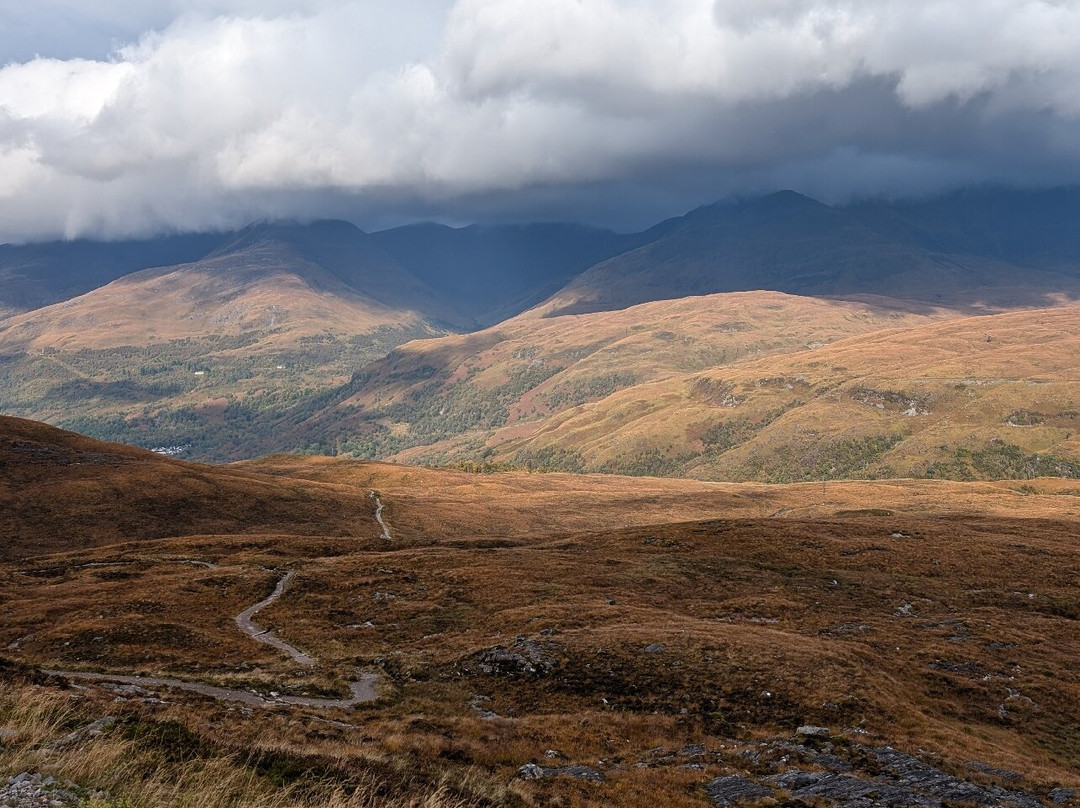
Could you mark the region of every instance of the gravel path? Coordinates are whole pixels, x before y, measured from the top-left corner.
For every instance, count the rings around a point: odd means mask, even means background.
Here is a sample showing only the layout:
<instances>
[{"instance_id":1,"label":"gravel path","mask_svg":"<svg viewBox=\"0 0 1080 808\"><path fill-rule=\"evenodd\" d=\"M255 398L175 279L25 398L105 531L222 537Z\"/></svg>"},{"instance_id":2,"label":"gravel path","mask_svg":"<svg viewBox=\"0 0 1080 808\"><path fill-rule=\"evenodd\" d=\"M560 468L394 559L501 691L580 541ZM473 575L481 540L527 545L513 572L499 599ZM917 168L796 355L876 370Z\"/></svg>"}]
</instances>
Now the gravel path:
<instances>
[{"instance_id":1,"label":"gravel path","mask_svg":"<svg viewBox=\"0 0 1080 808\"><path fill-rule=\"evenodd\" d=\"M284 593L295 576L295 572L289 570L279 581L274 591L268 597L245 610L235 618L236 626L243 632L258 642L270 645L288 654L297 663L306 667L314 666L316 660L312 657L277 637L272 630L262 628L251 620L257 612L278 600Z\"/></svg>"},{"instance_id":2,"label":"gravel path","mask_svg":"<svg viewBox=\"0 0 1080 808\"><path fill-rule=\"evenodd\" d=\"M350 683L351 697L344 699L333 699L293 696L279 696L267 698L248 690L226 688L168 678L44 670L47 675L55 675L70 679L93 682L104 682L124 684L145 688L167 688L192 692L219 700L236 701L252 706L266 707L278 705L301 706L320 709L347 708L362 703L373 701L378 697L375 687L380 678L374 674L363 674L359 680Z\"/></svg>"},{"instance_id":3,"label":"gravel path","mask_svg":"<svg viewBox=\"0 0 1080 808\"><path fill-rule=\"evenodd\" d=\"M376 508L375 517L382 530L380 538L388 541L392 539L388 526L382 517L382 513L384 506L379 496L372 490L371 497L376 501Z\"/></svg>"},{"instance_id":4,"label":"gravel path","mask_svg":"<svg viewBox=\"0 0 1080 808\"><path fill-rule=\"evenodd\" d=\"M268 698L248 690L234 689L167 678L50 670L43 670L45 674L92 682L110 682L145 688L169 688L192 692L220 700L236 701L252 706L266 706L287 705L321 709L346 708L378 699L376 685L380 679L379 675L368 673L361 674L359 679L349 683L350 697L343 699L333 699L297 696L272 696ZM237 627L253 639L284 651L297 663L310 668L317 662L314 658L277 637L271 630L262 628L251 620L257 612L275 602L284 594L296 574L293 570L284 574L268 597L245 610L235 618Z\"/></svg>"}]
</instances>

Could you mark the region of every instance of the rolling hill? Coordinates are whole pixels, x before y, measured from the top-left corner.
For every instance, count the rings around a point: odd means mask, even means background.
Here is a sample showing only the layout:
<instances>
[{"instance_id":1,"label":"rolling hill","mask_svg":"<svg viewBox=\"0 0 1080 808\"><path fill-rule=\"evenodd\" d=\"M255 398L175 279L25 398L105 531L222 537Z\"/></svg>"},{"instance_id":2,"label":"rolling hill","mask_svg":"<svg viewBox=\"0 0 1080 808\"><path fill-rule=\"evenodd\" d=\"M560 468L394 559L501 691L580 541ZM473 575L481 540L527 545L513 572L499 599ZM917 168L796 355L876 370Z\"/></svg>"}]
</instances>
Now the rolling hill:
<instances>
[{"instance_id":1,"label":"rolling hill","mask_svg":"<svg viewBox=\"0 0 1080 808\"><path fill-rule=\"evenodd\" d=\"M370 535L374 505L365 492L324 483L297 483L242 469L188 464L124 445L105 443L28 420L0 415L0 560L170 537L218 533L289 533L299 535Z\"/></svg>"},{"instance_id":2,"label":"rolling hill","mask_svg":"<svg viewBox=\"0 0 1080 808\"><path fill-rule=\"evenodd\" d=\"M553 317L527 313L480 332L410 343L362 369L322 410L302 415L295 413L272 433L295 444L368 456L394 456L430 462L482 461L492 454L487 447L491 434L529 436L554 415L606 397L618 390L685 373L733 364L748 358L807 351L833 341L886 328L901 328L956 316L956 312L931 306L914 307L887 300L824 300L764 291L695 297L639 305L621 311Z\"/></svg>"},{"instance_id":3,"label":"rolling hill","mask_svg":"<svg viewBox=\"0 0 1080 808\"><path fill-rule=\"evenodd\" d=\"M209 422L211 431L231 402L248 401L256 408L276 408L344 382L355 367L408 340L468 327L472 322L367 240L367 236L347 223L325 222L312 225L259 225L236 234L204 258L189 264L141 270L78 297L0 321L0 358L6 372L0 384L0 402L7 413L52 420L91 429L94 422L112 424L110 436L136 441L122 426L132 417L147 416L168 423ZM216 440L197 428L177 438L181 443Z\"/></svg>"},{"instance_id":4,"label":"rolling hill","mask_svg":"<svg viewBox=\"0 0 1080 808\"><path fill-rule=\"evenodd\" d=\"M1080 347L1080 305L969 318L856 336L805 352L743 361L731 366L638 385L558 415L527 436L496 432L486 445L493 459L510 459L520 455L549 457L556 466L630 473L687 475L709 479L783 481L864 477L936 477L954 479L999 479L1043 476L1080 477L1080 388L1075 358Z\"/></svg>"}]
</instances>

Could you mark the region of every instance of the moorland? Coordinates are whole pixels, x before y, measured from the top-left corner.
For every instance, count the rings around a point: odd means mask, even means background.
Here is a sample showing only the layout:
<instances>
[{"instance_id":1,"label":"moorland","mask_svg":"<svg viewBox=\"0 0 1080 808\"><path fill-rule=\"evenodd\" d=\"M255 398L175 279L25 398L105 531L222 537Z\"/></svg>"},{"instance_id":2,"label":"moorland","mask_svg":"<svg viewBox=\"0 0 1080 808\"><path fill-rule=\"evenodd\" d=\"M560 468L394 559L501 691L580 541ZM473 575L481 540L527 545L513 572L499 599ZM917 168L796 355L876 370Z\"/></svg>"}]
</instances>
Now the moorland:
<instances>
[{"instance_id":1,"label":"moorland","mask_svg":"<svg viewBox=\"0 0 1080 808\"><path fill-rule=\"evenodd\" d=\"M1080 782L1078 607L1080 488L1062 478L990 483L920 480L777 485L517 472L483 474L287 455L227 466L203 466L93 440L23 420L0 421L2 527L0 761L7 771L37 770L102 793L97 804L539 806L724 805L741 797L763 804L928 804L1041 805L1067 802ZM287 575L287 586L251 619L312 660L310 665L241 631L235 617L273 594ZM349 681L376 681L374 699L349 703ZM177 683L207 685L251 697L201 695Z\"/></svg>"}]
</instances>

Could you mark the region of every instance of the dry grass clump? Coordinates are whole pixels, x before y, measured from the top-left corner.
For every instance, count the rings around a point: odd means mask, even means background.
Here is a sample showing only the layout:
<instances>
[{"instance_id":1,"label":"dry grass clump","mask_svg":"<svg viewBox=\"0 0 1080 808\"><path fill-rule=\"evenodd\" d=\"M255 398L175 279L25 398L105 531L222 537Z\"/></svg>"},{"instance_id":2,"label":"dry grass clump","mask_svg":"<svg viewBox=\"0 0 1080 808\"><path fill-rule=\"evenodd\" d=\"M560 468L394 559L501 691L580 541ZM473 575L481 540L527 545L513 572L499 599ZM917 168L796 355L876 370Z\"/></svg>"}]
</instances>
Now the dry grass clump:
<instances>
[{"instance_id":1,"label":"dry grass clump","mask_svg":"<svg viewBox=\"0 0 1080 808\"><path fill-rule=\"evenodd\" d=\"M410 781L402 767L377 754L366 760L355 747L342 748L335 759L306 754L269 732L246 749L231 748L175 719L151 719L123 706L117 710L76 693L10 681L0 691L0 774L8 775L30 770L75 784L93 808L382 808L464 808L496 805L499 789L475 772L428 782ZM99 721L107 709L109 721Z\"/></svg>"}]
</instances>

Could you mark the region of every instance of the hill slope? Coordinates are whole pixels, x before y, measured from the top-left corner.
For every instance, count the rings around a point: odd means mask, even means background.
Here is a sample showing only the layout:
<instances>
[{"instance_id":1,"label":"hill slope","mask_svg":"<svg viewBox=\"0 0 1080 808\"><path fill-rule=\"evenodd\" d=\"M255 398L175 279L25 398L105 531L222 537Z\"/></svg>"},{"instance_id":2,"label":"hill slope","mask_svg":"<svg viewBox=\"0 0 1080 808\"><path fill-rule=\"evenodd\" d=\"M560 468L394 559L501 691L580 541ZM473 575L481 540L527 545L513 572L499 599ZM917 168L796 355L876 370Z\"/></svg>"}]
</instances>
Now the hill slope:
<instances>
[{"instance_id":1,"label":"hill slope","mask_svg":"<svg viewBox=\"0 0 1080 808\"><path fill-rule=\"evenodd\" d=\"M182 795L195 805L333 804L347 789L354 802L517 808L529 803L583 808L694 807L731 782L777 802L848 802L843 794L882 794L894 805L978 804L1023 807L1068 803L1080 766L1076 574L1080 571L1077 499L1072 484L1042 479L1027 485L916 481L769 486L516 473L479 475L314 458L278 457L224 469L177 463L24 422L0 420L0 517L22 543L15 557L0 555L0 709L6 730L0 763L13 772L35 765L117 798ZM306 655L303 662L239 628L237 620L273 592L280 596L260 608L256 625ZM351 708L341 703L345 681L361 672L379 680L373 700ZM379 496L393 538L378 538L370 490ZM279 797L285 779L301 778L303 792L286 803ZM180 535L157 532L170 512ZM525 764L544 769L539 780L519 776ZM317 706L281 697L321 696ZM218 687L195 695L177 685ZM96 731L106 714L117 729Z\"/></svg>"},{"instance_id":2,"label":"hill slope","mask_svg":"<svg viewBox=\"0 0 1080 808\"><path fill-rule=\"evenodd\" d=\"M1080 304L1065 307L964 319L854 337L809 352L741 362L736 365L636 386L553 418L529 437L496 434L487 447L498 458L511 459L521 452L552 455L565 466L627 473L686 474L711 479L753 479L776 482L830 478L931 476L955 479L990 479L1053 476L1080 477L1080 383L1075 358L1080 347Z\"/></svg>"},{"instance_id":3,"label":"hill slope","mask_svg":"<svg viewBox=\"0 0 1080 808\"><path fill-rule=\"evenodd\" d=\"M644 304L621 311L548 318L528 313L481 332L410 343L364 368L319 411L293 414L286 426L272 430L276 438L300 445L383 457L411 449L404 457L434 461L483 460L491 453L484 446L495 429L502 435L531 435L552 415L602 398L616 391L675 375L733 363L751 357L797 352L856 334L914 325L957 315L953 311L926 306L919 312L884 299L864 301L824 300L764 292L695 297Z\"/></svg>"},{"instance_id":4,"label":"hill slope","mask_svg":"<svg viewBox=\"0 0 1080 808\"><path fill-rule=\"evenodd\" d=\"M0 415L0 559L69 551L122 542L223 532L369 536L374 534L373 504L364 491L322 483L296 483L242 469L202 466L167 459L140 449L101 442L31 421Z\"/></svg>"},{"instance_id":5,"label":"hill slope","mask_svg":"<svg viewBox=\"0 0 1080 808\"><path fill-rule=\"evenodd\" d=\"M354 368L413 338L442 334L471 323L414 276L368 242L366 234L345 223L326 222L309 226L263 225L245 230L197 263L139 271L79 297L0 322L0 356L5 372L0 384L0 408L11 414L54 420L103 436L137 442L125 424L144 415L162 422L187 424L173 442L211 445L229 404L264 409L279 407L346 381Z\"/></svg>"}]
</instances>

